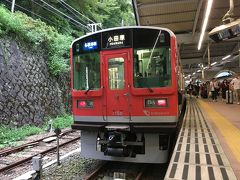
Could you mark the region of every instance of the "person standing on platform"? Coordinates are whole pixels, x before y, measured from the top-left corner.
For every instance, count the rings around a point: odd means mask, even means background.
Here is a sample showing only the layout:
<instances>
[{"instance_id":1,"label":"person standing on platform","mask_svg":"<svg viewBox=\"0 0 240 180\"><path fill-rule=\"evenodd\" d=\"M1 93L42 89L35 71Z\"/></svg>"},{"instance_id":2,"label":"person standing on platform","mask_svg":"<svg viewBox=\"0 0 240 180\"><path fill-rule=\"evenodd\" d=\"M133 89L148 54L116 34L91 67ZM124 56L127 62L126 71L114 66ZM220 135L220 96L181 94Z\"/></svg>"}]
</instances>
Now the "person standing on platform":
<instances>
[{"instance_id":1,"label":"person standing on platform","mask_svg":"<svg viewBox=\"0 0 240 180\"><path fill-rule=\"evenodd\" d=\"M207 83L203 83L201 86L201 97L206 99L207 97L208 99L208 92L207 87Z\"/></svg>"},{"instance_id":2,"label":"person standing on platform","mask_svg":"<svg viewBox=\"0 0 240 180\"><path fill-rule=\"evenodd\" d=\"M215 101L216 103L217 99L217 91L216 91L218 86L215 78L213 78L210 83L210 86L211 94L213 102Z\"/></svg>"},{"instance_id":3,"label":"person standing on platform","mask_svg":"<svg viewBox=\"0 0 240 180\"><path fill-rule=\"evenodd\" d=\"M229 89L229 86L227 81L228 80L224 79L221 85L222 99L224 102L226 99L226 91L230 90Z\"/></svg>"},{"instance_id":4,"label":"person standing on platform","mask_svg":"<svg viewBox=\"0 0 240 180\"><path fill-rule=\"evenodd\" d=\"M195 86L196 96L198 99L200 88L199 84L198 82Z\"/></svg>"},{"instance_id":5,"label":"person standing on platform","mask_svg":"<svg viewBox=\"0 0 240 180\"><path fill-rule=\"evenodd\" d=\"M207 97L208 98L212 97L211 96L210 82L211 81L207 81L206 83Z\"/></svg>"},{"instance_id":6,"label":"person standing on platform","mask_svg":"<svg viewBox=\"0 0 240 180\"><path fill-rule=\"evenodd\" d=\"M234 91L236 95L237 104L240 105L240 73L236 74L238 75L229 83L233 86Z\"/></svg>"},{"instance_id":7,"label":"person standing on platform","mask_svg":"<svg viewBox=\"0 0 240 180\"><path fill-rule=\"evenodd\" d=\"M193 85L191 81L189 85L188 86L188 87L190 98L192 97L192 94L194 86Z\"/></svg>"}]
</instances>

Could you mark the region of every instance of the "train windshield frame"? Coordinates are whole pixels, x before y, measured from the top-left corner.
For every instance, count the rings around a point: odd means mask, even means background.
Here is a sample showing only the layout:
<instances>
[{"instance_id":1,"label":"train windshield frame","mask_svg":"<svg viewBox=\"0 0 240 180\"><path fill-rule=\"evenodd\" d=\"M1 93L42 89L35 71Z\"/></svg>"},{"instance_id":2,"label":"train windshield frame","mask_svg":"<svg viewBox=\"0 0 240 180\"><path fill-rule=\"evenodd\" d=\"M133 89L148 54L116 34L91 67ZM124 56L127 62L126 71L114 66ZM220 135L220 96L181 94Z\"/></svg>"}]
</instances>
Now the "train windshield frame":
<instances>
[{"instance_id":1,"label":"train windshield frame","mask_svg":"<svg viewBox=\"0 0 240 180\"><path fill-rule=\"evenodd\" d=\"M132 48L133 56L131 60L132 62L132 70L133 88L139 89L142 88L157 88L168 87L172 85L171 68L171 55L170 36L170 32L162 29L142 28L127 28L123 29L114 29L96 33L79 39L72 44L72 64L73 86L73 90L99 90L101 87L101 70L101 66L100 64L101 60L100 51L110 51L116 49Z\"/></svg>"}]
</instances>

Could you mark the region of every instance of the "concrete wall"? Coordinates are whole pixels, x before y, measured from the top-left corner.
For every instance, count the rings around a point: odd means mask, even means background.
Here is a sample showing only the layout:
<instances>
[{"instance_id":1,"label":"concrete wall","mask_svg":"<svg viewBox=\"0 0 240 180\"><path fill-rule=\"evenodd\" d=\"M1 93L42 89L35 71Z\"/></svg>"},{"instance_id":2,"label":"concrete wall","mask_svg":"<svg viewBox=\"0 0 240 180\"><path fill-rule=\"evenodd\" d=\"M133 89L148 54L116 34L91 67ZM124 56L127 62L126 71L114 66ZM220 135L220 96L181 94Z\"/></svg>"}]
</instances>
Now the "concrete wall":
<instances>
[{"instance_id":1,"label":"concrete wall","mask_svg":"<svg viewBox=\"0 0 240 180\"><path fill-rule=\"evenodd\" d=\"M65 74L60 78L56 78L50 74L48 69L46 51L42 48L35 50L30 46L25 45L27 44L17 42L9 37L0 37L0 124L8 124L18 126L26 124L32 124L39 125L43 123L43 119L49 116L55 116L64 112L64 101L66 93L65 91L68 78Z\"/></svg>"}]
</instances>

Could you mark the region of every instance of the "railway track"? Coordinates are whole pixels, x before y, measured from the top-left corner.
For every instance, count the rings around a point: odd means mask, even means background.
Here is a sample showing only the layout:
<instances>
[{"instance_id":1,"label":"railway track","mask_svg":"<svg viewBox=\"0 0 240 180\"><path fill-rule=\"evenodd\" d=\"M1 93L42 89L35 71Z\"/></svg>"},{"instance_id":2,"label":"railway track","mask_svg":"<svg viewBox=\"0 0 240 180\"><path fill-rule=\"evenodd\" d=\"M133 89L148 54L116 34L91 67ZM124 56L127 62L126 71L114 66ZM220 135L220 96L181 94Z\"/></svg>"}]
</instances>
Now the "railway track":
<instances>
[{"instance_id":1,"label":"railway track","mask_svg":"<svg viewBox=\"0 0 240 180\"><path fill-rule=\"evenodd\" d=\"M54 135L50 135L50 136L33 141L22 145L18 147L13 148L1 151L0 152L0 173L4 173L6 171L10 170L30 161L33 157L38 155L40 154L44 156L50 152L54 151L57 147ZM66 146L67 144L72 143L80 139L79 132L77 132L72 130L68 130L64 132L60 135L59 143L60 141L60 147ZM45 140L50 138L53 140L50 139L49 142L42 142Z\"/></svg>"},{"instance_id":2,"label":"railway track","mask_svg":"<svg viewBox=\"0 0 240 180\"><path fill-rule=\"evenodd\" d=\"M95 171L88 175L83 179L87 180L91 180L110 179L120 179L124 180L127 179L136 180L153 179L151 180L158 179L163 179L166 171L166 166L168 165L152 164L140 164L132 163L112 162L107 162L100 165Z\"/></svg>"},{"instance_id":3,"label":"railway track","mask_svg":"<svg viewBox=\"0 0 240 180\"><path fill-rule=\"evenodd\" d=\"M56 136L57 135L53 134L42 138L37 139L37 140L26 143L19 146L3 150L0 150L0 158L7 155L17 152L18 152L30 146L35 146L39 143L45 139ZM63 136L69 133L73 132L73 130L69 129L71 130L67 130L62 133L61 136Z\"/></svg>"}]
</instances>

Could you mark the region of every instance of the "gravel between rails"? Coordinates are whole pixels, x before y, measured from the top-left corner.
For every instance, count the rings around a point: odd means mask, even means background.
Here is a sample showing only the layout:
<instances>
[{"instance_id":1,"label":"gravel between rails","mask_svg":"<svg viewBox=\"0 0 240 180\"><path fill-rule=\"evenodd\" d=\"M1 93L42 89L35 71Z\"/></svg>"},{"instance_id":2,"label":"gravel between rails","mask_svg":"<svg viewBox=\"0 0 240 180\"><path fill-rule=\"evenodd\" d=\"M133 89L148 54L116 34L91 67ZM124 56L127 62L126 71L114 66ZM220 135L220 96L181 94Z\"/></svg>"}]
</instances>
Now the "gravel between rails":
<instances>
[{"instance_id":1,"label":"gravel between rails","mask_svg":"<svg viewBox=\"0 0 240 180\"><path fill-rule=\"evenodd\" d=\"M60 166L58 166L55 164L43 170L42 177L41 179L44 180L83 180L85 176L97 168L102 162L102 161L90 159L88 159L81 157L79 153L77 153L70 156L62 161Z\"/></svg>"}]
</instances>

